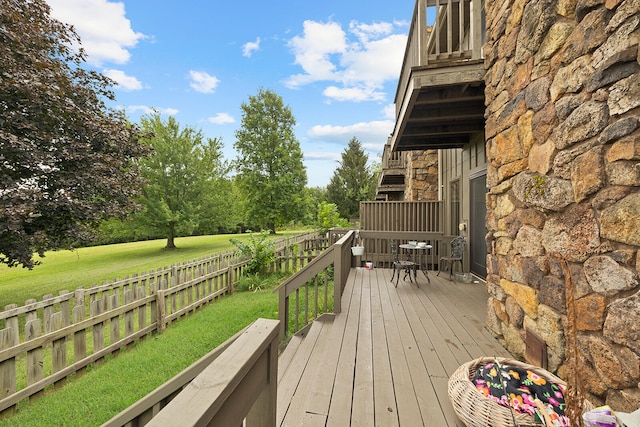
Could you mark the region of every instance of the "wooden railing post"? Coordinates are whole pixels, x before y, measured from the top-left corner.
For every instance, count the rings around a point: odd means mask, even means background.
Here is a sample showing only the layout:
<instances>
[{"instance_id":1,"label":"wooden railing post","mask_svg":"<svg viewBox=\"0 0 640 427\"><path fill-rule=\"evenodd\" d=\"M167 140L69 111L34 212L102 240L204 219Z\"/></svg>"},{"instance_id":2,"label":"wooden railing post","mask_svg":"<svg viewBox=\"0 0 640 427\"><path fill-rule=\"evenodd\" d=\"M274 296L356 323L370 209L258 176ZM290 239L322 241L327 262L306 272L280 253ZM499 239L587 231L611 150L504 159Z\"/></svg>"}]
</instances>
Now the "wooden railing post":
<instances>
[{"instance_id":1,"label":"wooden railing post","mask_svg":"<svg viewBox=\"0 0 640 427\"><path fill-rule=\"evenodd\" d=\"M279 288L279 304L278 315L280 323L280 336L284 338L287 334L289 321L289 299L286 294L286 287Z\"/></svg>"},{"instance_id":2,"label":"wooden railing post","mask_svg":"<svg viewBox=\"0 0 640 427\"><path fill-rule=\"evenodd\" d=\"M165 331L166 302L165 293L164 289L158 289L156 292L156 309L157 315L156 319L157 325L157 332L161 334Z\"/></svg>"}]
</instances>

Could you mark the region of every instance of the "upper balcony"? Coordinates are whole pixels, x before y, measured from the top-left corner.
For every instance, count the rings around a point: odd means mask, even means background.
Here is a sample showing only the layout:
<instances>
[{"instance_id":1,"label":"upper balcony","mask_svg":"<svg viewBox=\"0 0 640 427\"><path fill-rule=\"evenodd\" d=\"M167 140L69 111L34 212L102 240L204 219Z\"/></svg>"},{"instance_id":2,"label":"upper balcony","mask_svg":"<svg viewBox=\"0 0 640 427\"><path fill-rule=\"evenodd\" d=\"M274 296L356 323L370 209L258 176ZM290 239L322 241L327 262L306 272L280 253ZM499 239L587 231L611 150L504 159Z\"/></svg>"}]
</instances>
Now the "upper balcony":
<instances>
[{"instance_id":1,"label":"upper balcony","mask_svg":"<svg viewBox=\"0 0 640 427\"><path fill-rule=\"evenodd\" d=\"M401 152L392 152L390 143L387 143L384 148L382 158L381 172L378 177L378 182L376 190L376 200L389 200L398 201L404 199L405 183L405 153Z\"/></svg>"},{"instance_id":2,"label":"upper balcony","mask_svg":"<svg viewBox=\"0 0 640 427\"><path fill-rule=\"evenodd\" d=\"M391 139L392 151L399 151L450 148L459 148L469 142L470 135L484 130L484 79L485 71L482 49L485 37L483 0L417 0L412 19L404 58L395 99L396 111L396 123Z\"/></svg>"}]
</instances>

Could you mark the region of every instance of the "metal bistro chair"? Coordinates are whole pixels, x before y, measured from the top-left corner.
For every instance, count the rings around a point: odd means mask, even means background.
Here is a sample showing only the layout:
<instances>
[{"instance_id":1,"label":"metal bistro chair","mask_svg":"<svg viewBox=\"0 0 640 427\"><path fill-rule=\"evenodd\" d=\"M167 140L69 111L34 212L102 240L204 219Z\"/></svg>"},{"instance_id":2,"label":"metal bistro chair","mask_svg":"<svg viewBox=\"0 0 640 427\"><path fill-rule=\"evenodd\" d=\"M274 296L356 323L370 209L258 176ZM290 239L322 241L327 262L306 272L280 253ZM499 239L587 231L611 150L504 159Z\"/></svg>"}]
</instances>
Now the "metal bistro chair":
<instances>
[{"instance_id":1,"label":"metal bistro chair","mask_svg":"<svg viewBox=\"0 0 640 427\"><path fill-rule=\"evenodd\" d=\"M413 270L413 275L417 286L419 287L417 280L417 274L418 264L414 262L405 260L399 260L398 253L398 245L395 240L391 240L390 245L392 250L393 258L393 274L391 280L392 283L397 272L397 278L395 283L395 287L399 286L398 285L401 270L405 272L403 280L405 280L408 275L411 282L411 273Z\"/></svg>"},{"instance_id":2,"label":"metal bistro chair","mask_svg":"<svg viewBox=\"0 0 640 427\"><path fill-rule=\"evenodd\" d=\"M456 263L460 263L460 271L462 272L463 267L462 260L463 254L466 247L466 239L462 236L458 236L450 242L451 249L449 257L441 257L439 263L439 270L437 274L438 276L443 269L443 264L448 262L447 266L450 274L449 280L452 280L453 268Z\"/></svg>"}]
</instances>

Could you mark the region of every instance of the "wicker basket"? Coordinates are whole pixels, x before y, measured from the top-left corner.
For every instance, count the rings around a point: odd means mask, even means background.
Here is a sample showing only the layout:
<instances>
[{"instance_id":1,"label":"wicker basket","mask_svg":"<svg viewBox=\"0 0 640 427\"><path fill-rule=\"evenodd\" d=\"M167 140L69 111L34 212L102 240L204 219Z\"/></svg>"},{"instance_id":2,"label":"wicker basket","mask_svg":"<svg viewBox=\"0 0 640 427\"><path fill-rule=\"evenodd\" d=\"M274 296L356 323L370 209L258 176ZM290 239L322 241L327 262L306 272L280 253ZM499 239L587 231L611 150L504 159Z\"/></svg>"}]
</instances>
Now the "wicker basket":
<instances>
[{"instance_id":1,"label":"wicker basket","mask_svg":"<svg viewBox=\"0 0 640 427\"><path fill-rule=\"evenodd\" d=\"M518 427L543 425L535 422L533 417L528 414L515 411L500 405L494 401L483 396L475 387L471 380L475 375L477 369L485 365L497 361L502 365L519 367L533 372L549 381L566 386L565 382L551 373L541 368L512 359L491 357L483 357L468 362L460 366L448 380L448 396L458 417L469 427L514 427L514 419Z\"/></svg>"}]
</instances>

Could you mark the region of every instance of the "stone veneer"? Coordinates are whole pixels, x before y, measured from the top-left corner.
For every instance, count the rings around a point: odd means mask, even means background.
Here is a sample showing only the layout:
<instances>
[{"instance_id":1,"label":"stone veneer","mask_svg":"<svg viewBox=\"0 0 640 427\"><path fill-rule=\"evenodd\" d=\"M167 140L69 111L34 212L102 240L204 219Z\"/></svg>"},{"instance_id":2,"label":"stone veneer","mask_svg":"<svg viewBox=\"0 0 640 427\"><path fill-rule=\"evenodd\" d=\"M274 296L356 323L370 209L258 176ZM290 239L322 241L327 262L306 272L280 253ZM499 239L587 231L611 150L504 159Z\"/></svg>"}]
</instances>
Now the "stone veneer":
<instances>
[{"instance_id":1,"label":"stone veneer","mask_svg":"<svg viewBox=\"0 0 640 427\"><path fill-rule=\"evenodd\" d=\"M580 370L584 389L596 403L606 403L621 411L632 411L640 407L640 84L638 44L640 40L640 0L499 0L486 2L487 23L486 64L486 130L488 165L487 184L490 189L487 199L488 257L488 324L495 335L519 358L525 355L525 331L528 327L546 340L550 369L566 379L575 374L567 366L565 339L567 323L565 280L557 255L567 260L576 290L575 301L578 352L583 362Z\"/></svg>"},{"instance_id":2,"label":"stone veneer","mask_svg":"<svg viewBox=\"0 0 640 427\"><path fill-rule=\"evenodd\" d=\"M405 179L405 200L410 201L437 201L439 196L438 189L438 150L421 150L419 151L410 151L406 152Z\"/></svg>"}]
</instances>

